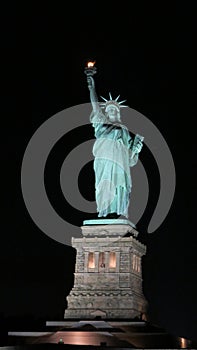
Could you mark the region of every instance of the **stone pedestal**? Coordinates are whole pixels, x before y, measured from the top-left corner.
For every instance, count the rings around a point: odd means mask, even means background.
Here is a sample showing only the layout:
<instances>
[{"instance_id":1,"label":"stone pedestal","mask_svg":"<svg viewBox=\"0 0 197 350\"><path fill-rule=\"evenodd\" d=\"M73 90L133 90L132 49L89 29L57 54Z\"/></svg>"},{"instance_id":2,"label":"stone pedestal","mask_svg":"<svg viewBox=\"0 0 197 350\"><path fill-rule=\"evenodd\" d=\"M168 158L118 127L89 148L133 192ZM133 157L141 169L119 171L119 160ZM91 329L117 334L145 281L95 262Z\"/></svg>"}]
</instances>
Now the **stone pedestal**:
<instances>
[{"instance_id":1,"label":"stone pedestal","mask_svg":"<svg viewBox=\"0 0 197 350\"><path fill-rule=\"evenodd\" d=\"M98 316L109 319L118 318L126 319L130 318L139 317L144 313L147 304L142 291L141 257L146 253L146 247L136 239L138 232L129 224L120 224L83 225L82 230L83 238L72 238L72 245L77 251L75 271L74 287L67 298L68 302L68 307L65 311L65 318L94 318Z\"/></svg>"}]
</instances>

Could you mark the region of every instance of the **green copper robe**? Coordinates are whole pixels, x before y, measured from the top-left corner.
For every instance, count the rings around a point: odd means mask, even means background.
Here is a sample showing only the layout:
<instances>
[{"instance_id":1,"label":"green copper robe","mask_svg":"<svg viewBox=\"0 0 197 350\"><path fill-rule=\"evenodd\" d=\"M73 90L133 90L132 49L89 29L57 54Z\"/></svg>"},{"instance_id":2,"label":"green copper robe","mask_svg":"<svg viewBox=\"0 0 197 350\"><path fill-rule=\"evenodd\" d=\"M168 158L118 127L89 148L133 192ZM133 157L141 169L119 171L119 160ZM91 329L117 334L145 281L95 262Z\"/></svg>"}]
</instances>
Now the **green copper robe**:
<instances>
[{"instance_id":1,"label":"green copper robe","mask_svg":"<svg viewBox=\"0 0 197 350\"><path fill-rule=\"evenodd\" d=\"M95 182L96 198L98 217L104 217L111 213L115 213L128 217L128 211L132 182L130 172L130 168L136 164L138 160L138 153L132 159L132 154L131 149L133 142L128 130L125 126L119 123L110 123L100 109L97 113L92 112L90 119L95 131L96 140L93 147L94 162Z\"/></svg>"}]
</instances>

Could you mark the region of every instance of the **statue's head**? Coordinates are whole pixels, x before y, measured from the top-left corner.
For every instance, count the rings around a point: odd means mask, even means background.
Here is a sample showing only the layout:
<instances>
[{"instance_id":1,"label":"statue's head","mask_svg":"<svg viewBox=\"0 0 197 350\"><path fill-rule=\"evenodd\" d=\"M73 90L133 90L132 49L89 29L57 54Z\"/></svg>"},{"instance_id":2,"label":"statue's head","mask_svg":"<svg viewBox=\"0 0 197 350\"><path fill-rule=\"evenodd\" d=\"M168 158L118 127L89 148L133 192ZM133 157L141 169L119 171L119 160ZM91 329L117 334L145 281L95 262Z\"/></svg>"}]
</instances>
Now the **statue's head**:
<instances>
[{"instance_id":1,"label":"statue's head","mask_svg":"<svg viewBox=\"0 0 197 350\"><path fill-rule=\"evenodd\" d=\"M120 108L116 106L116 104L111 103L107 105L105 109L105 113L107 117L110 122L121 122L120 109Z\"/></svg>"},{"instance_id":2,"label":"statue's head","mask_svg":"<svg viewBox=\"0 0 197 350\"><path fill-rule=\"evenodd\" d=\"M124 105L121 104L126 101L126 100L119 102L118 101L120 94L114 101L112 98L111 93L109 93L110 100L106 100L105 98L101 96L101 98L106 102L104 103L100 103L101 108L104 108L104 111L107 117L110 122L121 122L120 112L120 108L124 107L128 107Z\"/></svg>"}]
</instances>

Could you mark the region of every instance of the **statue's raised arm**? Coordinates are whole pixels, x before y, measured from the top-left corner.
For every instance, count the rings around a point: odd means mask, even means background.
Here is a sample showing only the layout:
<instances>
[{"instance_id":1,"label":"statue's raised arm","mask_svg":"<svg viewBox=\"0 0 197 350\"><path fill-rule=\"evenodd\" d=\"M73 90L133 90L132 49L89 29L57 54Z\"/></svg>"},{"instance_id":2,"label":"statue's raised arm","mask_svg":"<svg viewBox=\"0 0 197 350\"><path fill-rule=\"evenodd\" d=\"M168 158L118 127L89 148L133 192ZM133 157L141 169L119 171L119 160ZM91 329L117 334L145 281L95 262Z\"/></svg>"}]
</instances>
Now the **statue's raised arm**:
<instances>
[{"instance_id":1,"label":"statue's raised arm","mask_svg":"<svg viewBox=\"0 0 197 350\"><path fill-rule=\"evenodd\" d=\"M100 123L102 123L106 121L106 118L102 111L102 110L99 103L95 87L95 82L92 76L87 76L87 80L88 86L90 93L90 99L92 106L93 110L90 116L90 120L93 125Z\"/></svg>"},{"instance_id":2,"label":"statue's raised arm","mask_svg":"<svg viewBox=\"0 0 197 350\"><path fill-rule=\"evenodd\" d=\"M91 76L87 76L87 79L88 87L90 91L90 99L93 109L93 110L96 114L99 110L100 109L97 95L96 91L95 86L94 78Z\"/></svg>"}]
</instances>

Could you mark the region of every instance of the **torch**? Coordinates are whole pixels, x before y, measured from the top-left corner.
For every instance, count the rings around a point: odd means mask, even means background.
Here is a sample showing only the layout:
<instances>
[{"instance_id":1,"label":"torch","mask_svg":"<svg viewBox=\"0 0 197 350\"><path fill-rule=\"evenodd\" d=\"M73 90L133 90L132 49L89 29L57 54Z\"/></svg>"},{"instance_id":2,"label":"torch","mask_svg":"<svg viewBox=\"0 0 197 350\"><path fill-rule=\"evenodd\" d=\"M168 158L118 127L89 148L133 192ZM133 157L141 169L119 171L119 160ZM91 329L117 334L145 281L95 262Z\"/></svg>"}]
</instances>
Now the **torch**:
<instances>
[{"instance_id":1,"label":"torch","mask_svg":"<svg viewBox=\"0 0 197 350\"><path fill-rule=\"evenodd\" d=\"M97 70L95 66L93 65L95 65L95 61L93 62L89 61L88 63L87 61L87 66L85 68L84 73L88 76L86 77L93 76L95 73L96 75Z\"/></svg>"}]
</instances>

